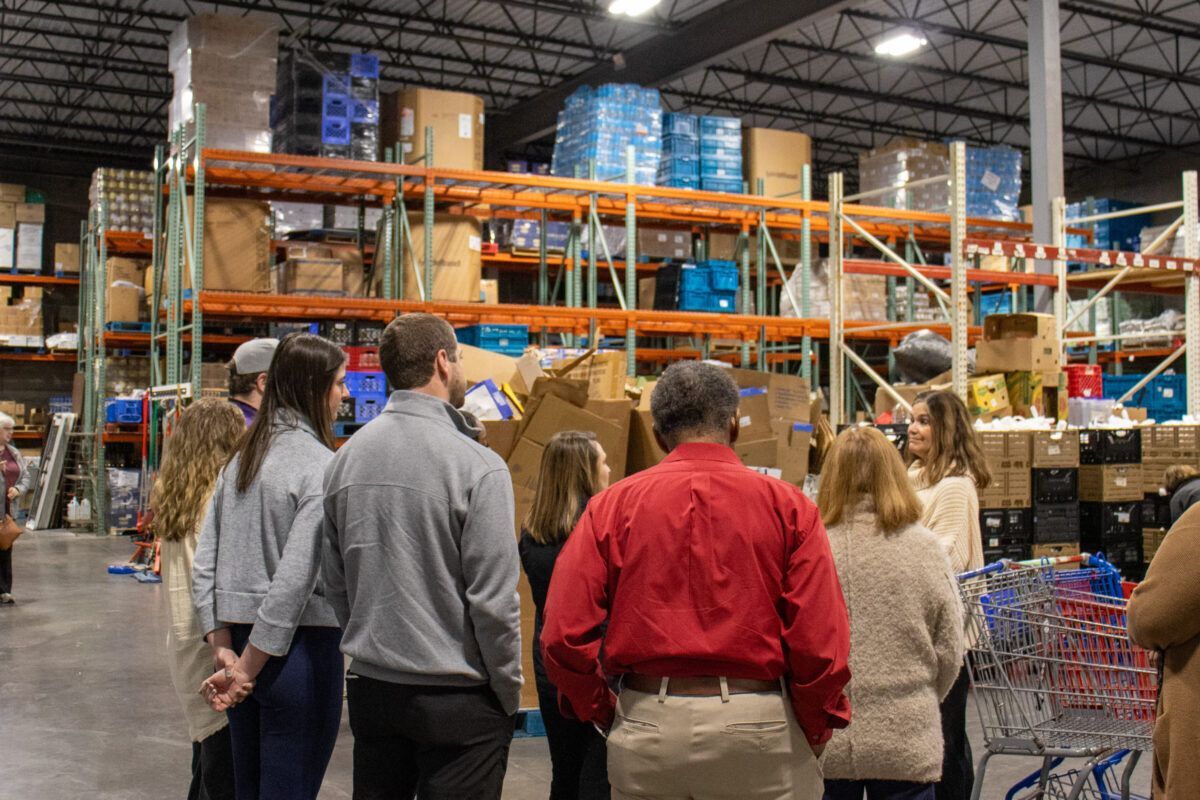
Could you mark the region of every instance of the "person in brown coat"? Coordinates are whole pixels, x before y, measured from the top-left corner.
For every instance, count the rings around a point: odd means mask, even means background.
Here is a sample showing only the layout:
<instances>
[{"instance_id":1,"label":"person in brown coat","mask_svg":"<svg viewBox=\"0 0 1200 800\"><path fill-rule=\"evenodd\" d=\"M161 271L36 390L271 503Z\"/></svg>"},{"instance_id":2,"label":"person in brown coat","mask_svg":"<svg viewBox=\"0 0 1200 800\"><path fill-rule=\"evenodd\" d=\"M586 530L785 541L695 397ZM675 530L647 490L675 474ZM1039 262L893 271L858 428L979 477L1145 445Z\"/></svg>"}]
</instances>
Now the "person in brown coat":
<instances>
[{"instance_id":1,"label":"person in brown coat","mask_svg":"<svg viewBox=\"0 0 1200 800\"><path fill-rule=\"evenodd\" d=\"M1128 627L1131 640L1142 647L1161 652L1163 677L1154 737L1153 797L1157 800L1190 800L1200 797L1200 711L1200 559L1200 504L1191 507L1172 528L1154 557L1144 580L1134 591L1128 609Z\"/></svg>"}]
</instances>

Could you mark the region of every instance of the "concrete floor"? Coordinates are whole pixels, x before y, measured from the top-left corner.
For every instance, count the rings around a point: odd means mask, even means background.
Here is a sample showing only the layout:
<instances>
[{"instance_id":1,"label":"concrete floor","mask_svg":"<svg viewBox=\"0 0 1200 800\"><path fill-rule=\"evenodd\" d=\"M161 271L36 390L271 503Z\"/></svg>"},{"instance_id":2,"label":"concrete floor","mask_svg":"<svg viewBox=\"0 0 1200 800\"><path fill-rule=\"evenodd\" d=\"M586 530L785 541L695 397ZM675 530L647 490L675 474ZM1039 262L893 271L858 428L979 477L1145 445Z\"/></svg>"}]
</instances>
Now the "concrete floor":
<instances>
[{"instance_id":1,"label":"concrete floor","mask_svg":"<svg viewBox=\"0 0 1200 800\"><path fill-rule=\"evenodd\" d=\"M106 564L126 561L132 550L128 540L50 532L24 535L14 548L16 606L0 606L0 798L16 800L160 800L185 797L189 777L190 747L165 662L165 598L160 585L139 583L131 577L107 575ZM548 796L550 765L545 739L516 739L513 743L504 793L505 800L539 800ZM324 799L351 798L351 739L346 717L320 796ZM1008 786L1038 766L1032 759L995 759L987 777L984 800L1002 799ZM1137 770L1133 791L1148 795L1149 774L1146 757ZM968 725L977 754L981 750L979 725L973 718Z\"/></svg>"}]
</instances>

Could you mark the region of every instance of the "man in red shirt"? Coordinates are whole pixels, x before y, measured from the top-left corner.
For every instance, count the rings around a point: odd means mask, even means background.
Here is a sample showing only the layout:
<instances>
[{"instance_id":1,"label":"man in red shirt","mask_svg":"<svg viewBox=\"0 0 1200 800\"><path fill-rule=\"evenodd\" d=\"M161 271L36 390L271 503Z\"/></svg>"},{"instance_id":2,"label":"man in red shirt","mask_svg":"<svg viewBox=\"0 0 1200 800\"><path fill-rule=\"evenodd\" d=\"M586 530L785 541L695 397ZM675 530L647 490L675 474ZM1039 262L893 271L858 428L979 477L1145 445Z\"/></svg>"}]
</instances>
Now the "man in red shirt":
<instances>
[{"instance_id":1,"label":"man in red shirt","mask_svg":"<svg viewBox=\"0 0 1200 800\"><path fill-rule=\"evenodd\" d=\"M651 403L656 436L669 455L657 466L632 476L593 498L557 560L549 592L541 643L548 675L559 690L564 711L608 731L609 773L614 798L730 798L821 798L823 789L817 760L833 730L848 725L851 710L843 689L848 681L849 625L828 541L816 508L796 487L744 468L730 446L737 436L738 388L724 369L691 361L670 366L656 386ZM620 678L619 699L611 690L608 678Z\"/></svg>"}]
</instances>

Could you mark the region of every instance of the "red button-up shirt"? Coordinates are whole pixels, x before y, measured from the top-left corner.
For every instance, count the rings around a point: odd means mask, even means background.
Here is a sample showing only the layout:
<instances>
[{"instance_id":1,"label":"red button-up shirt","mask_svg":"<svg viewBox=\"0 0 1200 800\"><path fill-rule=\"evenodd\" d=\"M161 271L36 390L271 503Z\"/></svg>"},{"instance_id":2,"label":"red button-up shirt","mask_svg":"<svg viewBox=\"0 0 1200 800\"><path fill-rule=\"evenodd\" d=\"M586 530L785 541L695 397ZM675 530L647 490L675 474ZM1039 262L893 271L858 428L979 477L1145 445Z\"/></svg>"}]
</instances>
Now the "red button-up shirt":
<instances>
[{"instance_id":1,"label":"red button-up shirt","mask_svg":"<svg viewBox=\"0 0 1200 800\"><path fill-rule=\"evenodd\" d=\"M718 676L774 681L784 676L797 719L811 744L821 744L850 721L849 701L842 691L849 680L849 623L827 536L815 506L796 487L745 468L728 446L697 443L680 445L658 466L632 476L593 498L557 560L548 595L541 645L548 675L575 716L607 727L613 719L615 699L604 676L628 673L673 677Z\"/></svg>"}]
</instances>

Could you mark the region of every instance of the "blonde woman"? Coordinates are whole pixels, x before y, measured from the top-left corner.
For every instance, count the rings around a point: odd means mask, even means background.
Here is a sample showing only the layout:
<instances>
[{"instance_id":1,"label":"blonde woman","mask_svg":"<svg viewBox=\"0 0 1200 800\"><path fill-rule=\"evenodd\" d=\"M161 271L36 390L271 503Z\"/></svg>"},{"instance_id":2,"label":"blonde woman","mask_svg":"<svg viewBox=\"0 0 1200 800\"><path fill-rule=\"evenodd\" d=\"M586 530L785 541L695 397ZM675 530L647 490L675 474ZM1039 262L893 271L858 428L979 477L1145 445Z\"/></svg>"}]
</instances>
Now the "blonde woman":
<instances>
[{"instance_id":1,"label":"blonde woman","mask_svg":"<svg viewBox=\"0 0 1200 800\"><path fill-rule=\"evenodd\" d=\"M17 448L12 444L15 424L14 418L0 411L0 461L2 461L4 480L4 513L9 516L12 511L12 502L32 488L35 477L28 467L28 463ZM0 551L0 605L11 605L15 603L12 593L13 574L12 569L12 548Z\"/></svg>"},{"instance_id":2,"label":"blonde woman","mask_svg":"<svg viewBox=\"0 0 1200 800\"><path fill-rule=\"evenodd\" d=\"M551 438L542 456L538 484L533 503L524 523L519 548L522 564L528 578L536 610L534 639L532 646L539 705L546 728L552 763L551 800L596 800L609 797L604 740L591 724L568 719L559 711L557 690L547 677L539 646L547 594L556 559L592 496L608 487L610 472L603 449L591 432L564 431Z\"/></svg>"},{"instance_id":3,"label":"blonde woman","mask_svg":"<svg viewBox=\"0 0 1200 800\"><path fill-rule=\"evenodd\" d=\"M934 533L948 555L955 574L984 566L977 489L987 487L991 478L970 414L962 400L952 392L936 391L919 395L913 405L907 448L909 475L923 507L920 522ZM974 778L971 750L966 732L966 707L969 690L969 676L964 664L957 681L943 702L942 725L946 749L942 780L937 789L937 800L964 800L971 796Z\"/></svg>"},{"instance_id":4,"label":"blonde woman","mask_svg":"<svg viewBox=\"0 0 1200 800\"><path fill-rule=\"evenodd\" d=\"M192 778L188 799L234 800L232 752L226 714L212 710L196 688L214 672L214 662L193 610L191 572L199 531L217 476L245 431L243 418L236 407L221 399L202 399L186 409L167 440L164 458L153 496L154 514L153 529L160 541L162 579L168 595L169 620L167 650L173 685L182 705L192 743Z\"/></svg>"},{"instance_id":5,"label":"blonde woman","mask_svg":"<svg viewBox=\"0 0 1200 800\"><path fill-rule=\"evenodd\" d=\"M848 729L835 731L824 756L825 800L878 800L933 800L941 774L943 753L939 705L958 677L963 658L963 613L948 559L934 534L919 524L922 509L898 453L877 428L853 427L838 435L825 461L817 503L827 530L839 579L849 613L851 633L849 694L854 718Z\"/></svg>"}]
</instances>

